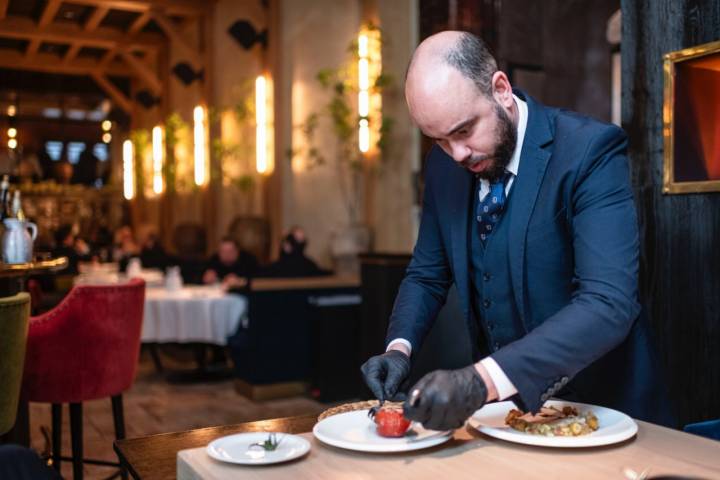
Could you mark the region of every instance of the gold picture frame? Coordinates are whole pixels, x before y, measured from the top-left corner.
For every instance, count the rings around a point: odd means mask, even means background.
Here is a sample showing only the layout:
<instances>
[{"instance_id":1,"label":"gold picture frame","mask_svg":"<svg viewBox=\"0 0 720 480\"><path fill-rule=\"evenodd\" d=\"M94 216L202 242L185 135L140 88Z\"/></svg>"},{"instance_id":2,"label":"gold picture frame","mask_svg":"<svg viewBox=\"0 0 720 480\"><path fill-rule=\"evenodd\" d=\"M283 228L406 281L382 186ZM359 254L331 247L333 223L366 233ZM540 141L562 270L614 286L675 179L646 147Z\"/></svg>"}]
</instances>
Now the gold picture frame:
<instances>
[{"instance_id":1,"label":"gold picture frame","mask_svg":"<svg viewBox=\"0 0 720 480\"><path fill-rule=\"evenodd\" d=\"M720 192L720 129L716 126L720 124L720 40L669 53L664 55L664 69L663 136L664 146L663 193L672 194L707 192Z\"/></svg>"}]
</instances>

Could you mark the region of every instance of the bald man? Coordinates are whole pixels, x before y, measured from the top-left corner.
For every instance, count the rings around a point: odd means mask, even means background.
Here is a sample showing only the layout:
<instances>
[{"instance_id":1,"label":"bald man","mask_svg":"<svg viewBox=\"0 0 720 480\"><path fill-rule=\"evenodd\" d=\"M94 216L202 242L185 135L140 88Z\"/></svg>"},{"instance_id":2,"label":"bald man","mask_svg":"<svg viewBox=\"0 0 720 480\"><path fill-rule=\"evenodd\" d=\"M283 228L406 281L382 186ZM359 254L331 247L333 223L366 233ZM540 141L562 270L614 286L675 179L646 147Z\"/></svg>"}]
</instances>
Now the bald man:
<instances>
[{"instance_id":1,"label":"bald man","mask_svg":"<svg viewBox=\"0 0 720 480\"><path fill-rule=\"evenodd\" d=\"M410 115L419 128L436 142L427 159L426 184L419 235L407 273L399 289L388 330L386 353L370 358L362 367L366 383L380 401L394 397L410 372L412 352L416 352L431 327L453 281L456 286L476 363L458 370L431 372L410 389L404 408L406 416L436 430L457 428L485 402L510 399L522 410L535 412L552 396L609 406L643 419L671 425L672 420L650 350L638 300L638 230L626 155L627 138L620 128L587 117L541 105L520 90L513 90L507 77L480 39L465 32L442 32L426 39L415 51L407 73L405 92Z\"/></svg>"}]
</instances>

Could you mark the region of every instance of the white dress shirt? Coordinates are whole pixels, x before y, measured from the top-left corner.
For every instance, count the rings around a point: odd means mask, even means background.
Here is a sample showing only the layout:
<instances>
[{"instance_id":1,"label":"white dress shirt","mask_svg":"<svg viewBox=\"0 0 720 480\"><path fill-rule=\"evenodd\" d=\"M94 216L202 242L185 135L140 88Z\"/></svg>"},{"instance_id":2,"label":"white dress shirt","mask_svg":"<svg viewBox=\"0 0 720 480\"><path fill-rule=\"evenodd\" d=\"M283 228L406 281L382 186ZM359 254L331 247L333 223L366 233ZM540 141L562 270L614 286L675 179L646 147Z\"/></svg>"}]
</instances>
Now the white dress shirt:
<instances>
[{"instance_id":1,"label":"white dress shirt","mask_svg":"<svg viewBox=\"0 0 720 480\"><path fill-rule=\"evenodd\" d=\"M518 109L519 118L517 128L517 136L516 145L511 160L505 169L513 175L508 179L505 189L506 195L508 195L516 177L519 169L520 158L528 121L528 110L526 102L514 95L513 96L514 100ZM490 355L481 360L481 364L485 367L497 390L498 394L498 400L504 400L516 394L517 390L513 384L494 359ZM489 192L491 188L487 179L480 179L479 198L481 202ZM396 338L389 343L387 349L389 349L396 344L401 344L407 347L411 353L413 347L407 339L401 338Z\"/></svg>"}]
</instances>

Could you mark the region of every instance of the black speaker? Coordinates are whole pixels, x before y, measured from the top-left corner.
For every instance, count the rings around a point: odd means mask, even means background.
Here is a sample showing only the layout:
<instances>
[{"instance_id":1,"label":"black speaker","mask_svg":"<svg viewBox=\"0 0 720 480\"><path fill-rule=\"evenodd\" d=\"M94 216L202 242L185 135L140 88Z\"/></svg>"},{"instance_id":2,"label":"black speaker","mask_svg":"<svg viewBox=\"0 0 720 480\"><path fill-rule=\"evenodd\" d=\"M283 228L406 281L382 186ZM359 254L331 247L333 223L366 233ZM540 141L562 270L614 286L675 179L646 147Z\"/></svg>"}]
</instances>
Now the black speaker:
<instances>
[{"instance_id":1,"label":"black speaker","mask_svg":"<svg viewBox=\"0 0 720 480\"><path fill-rule=\"evenodd\" d=\"M147 109L149 109L156 105L160 103L159 97L153 96L151 92L147 90L141 90L136 94L135 98L141 105Z\"/></svg>"},{"instance_id":2,"label":"black speaker","mask_svg":"<svg viewBox=\"0 0 720 480\"><path fill-rule=\"evenodd\" d=\"M245 20L238 20L231 25L228 29L230 36L236 40L244 49L249 50L257 43L261 44L263 48L267 48L267 29L263 30L259 32L254 28L252 24Z\"/></svg>"},{"instance_id":3,"label":"black speaker","mask_svg":"<svg viewBox=\"0 0 720 480\"><path fill-rule=\"evenodd\" d=\"M204 70L195 71L188 63L184 62L180 62L173 67L172 72L183 84L187 86L197 79L202 80L204 77Z\"/></svg>"}]
</instances>

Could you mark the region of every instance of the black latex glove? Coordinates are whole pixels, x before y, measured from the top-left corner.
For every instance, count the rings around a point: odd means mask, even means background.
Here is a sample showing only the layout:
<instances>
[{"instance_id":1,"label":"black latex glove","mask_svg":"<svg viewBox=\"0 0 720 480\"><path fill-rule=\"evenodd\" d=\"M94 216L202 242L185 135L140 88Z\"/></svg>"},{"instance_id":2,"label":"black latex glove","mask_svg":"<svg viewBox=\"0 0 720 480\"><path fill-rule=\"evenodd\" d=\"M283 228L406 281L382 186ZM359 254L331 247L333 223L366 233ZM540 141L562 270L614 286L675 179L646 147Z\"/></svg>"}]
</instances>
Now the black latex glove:
<instances>
[{"instance_id":1,"label":"black latex glove","mask_svg":"<svg viewBox=\"0 0 720 480\"><path fill-rule=\"evenodd\" d=\"M408 356L397 350L390 350L383 354L371 357L361 368L365 382L377 399L381 402L392 399L396 394L401 383L408 375L410 371L410 360Z\"/></svg>"},{"instance_id":2,"label":"black latex glove","mask_svg":"<svg viewBox=\"0 0 720 480\"><path fill-rule=\"evenodd\" d=\"M466 419L485 404L487 397L487 387L473 365L457 370L440 370L432 372L426 375L411 388L408 400L404 404L404 414L406 418L419 422L427 429L443 431L462 427Z\"/></svg>"}]
</instances>

